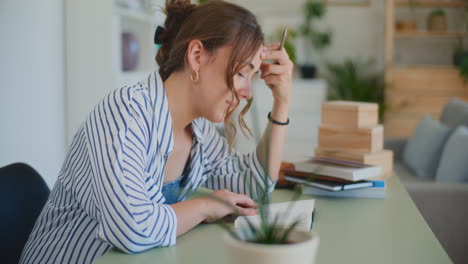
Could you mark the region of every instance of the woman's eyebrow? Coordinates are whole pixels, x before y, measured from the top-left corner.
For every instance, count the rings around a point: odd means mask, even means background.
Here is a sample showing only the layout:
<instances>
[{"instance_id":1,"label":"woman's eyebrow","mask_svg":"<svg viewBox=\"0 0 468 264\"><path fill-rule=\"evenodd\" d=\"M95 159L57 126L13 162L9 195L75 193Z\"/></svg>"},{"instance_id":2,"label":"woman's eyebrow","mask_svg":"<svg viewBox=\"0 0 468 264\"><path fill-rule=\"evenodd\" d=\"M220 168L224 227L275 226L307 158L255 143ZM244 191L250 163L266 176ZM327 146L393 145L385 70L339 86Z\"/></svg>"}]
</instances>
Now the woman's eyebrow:
<instances>
[{"instance_id":1,"label":"woman's eyebrow","mask_svg":"<svg viewBox=\"0 0 468 264\"><path fill-rule=\"evenodd\" d=\"M249 65L252 71L253 69L254 71L255 67L252 63L249 63ZM258 70L253 74L258 74L259 72L259 70Z\"/></svg>"}]
</instances>

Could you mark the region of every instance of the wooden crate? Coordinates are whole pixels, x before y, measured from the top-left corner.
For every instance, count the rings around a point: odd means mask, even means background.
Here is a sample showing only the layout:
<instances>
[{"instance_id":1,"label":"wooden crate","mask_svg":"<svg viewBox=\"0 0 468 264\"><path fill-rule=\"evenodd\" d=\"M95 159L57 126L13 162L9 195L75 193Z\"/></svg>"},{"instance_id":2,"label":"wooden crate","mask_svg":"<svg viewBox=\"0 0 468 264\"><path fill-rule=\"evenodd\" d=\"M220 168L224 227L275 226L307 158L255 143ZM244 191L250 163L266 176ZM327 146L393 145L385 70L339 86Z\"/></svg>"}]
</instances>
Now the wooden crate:
<instances>
[{"instance_id":1,"label":"wooden crate","mask_svg":"<svg viewBox=\"0 0 468 264\"><path fill-rule=\"evenodd\" d=\"M383 171L382 174L372 179L380 179L385 180L389 178L393 175L393 151L389 150L384 150L371 153L359 153L347 151L339 150L333 150L321 148L315 148L315 156L318 157L329 158L347 161L363 163L365 164L381 166Z\"/></svg>"},{"instance_id":2,"label":"wooden crate","mask_svg":"<svg viewBox=\"0 0 468 264\"><path fill-rule=\"evenodd\" d=\"M318 129L318 147L336 150L345 150L362 153L376 152L383 149L383 126L381 125L369 128L360 128L354 129L350 128L326 125L320 125Z\"/></svg>"},{"instance_id":3,"label":"wooden crate","mask_svg":"<svg viewBox=\"0 0 468 264\"><path fill-rule=\"evenodd\" d=\"M328 102L322 103L322 124L344 127L353 128L357 128L374 127L378 125L378 105L374 103L351 102L349 101L332 101Z\"/></svg>"}]
</instances>

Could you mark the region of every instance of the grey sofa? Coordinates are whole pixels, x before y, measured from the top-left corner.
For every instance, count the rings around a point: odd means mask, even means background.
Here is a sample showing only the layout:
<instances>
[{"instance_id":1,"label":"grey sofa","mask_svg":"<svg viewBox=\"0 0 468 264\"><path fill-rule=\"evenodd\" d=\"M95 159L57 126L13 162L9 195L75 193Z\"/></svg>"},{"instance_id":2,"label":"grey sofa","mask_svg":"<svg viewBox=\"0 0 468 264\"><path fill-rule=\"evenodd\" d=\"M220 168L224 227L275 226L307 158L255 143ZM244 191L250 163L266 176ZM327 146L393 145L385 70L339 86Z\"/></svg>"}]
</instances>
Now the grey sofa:
<instances>
[{"instance_id":1,"label":"grey sofa","mask_svg":"<svg viewBox=\"0 0 468 264\"><path fill-rule=\"evenodd\" d=\"M400 139L386 139L384 144L386 149L394 150L394 171L404 185L424 218L454 263L468 263L468 182L452 183L448 183L438 182L434 179L423 177L418 177L408 167L403 160L403 154L408 140ZM468 126L468 104L456 99L454 99L446 105L441 116L441 122L446 125L452 127L463 125Z\"/></svg>"}]
</instances>

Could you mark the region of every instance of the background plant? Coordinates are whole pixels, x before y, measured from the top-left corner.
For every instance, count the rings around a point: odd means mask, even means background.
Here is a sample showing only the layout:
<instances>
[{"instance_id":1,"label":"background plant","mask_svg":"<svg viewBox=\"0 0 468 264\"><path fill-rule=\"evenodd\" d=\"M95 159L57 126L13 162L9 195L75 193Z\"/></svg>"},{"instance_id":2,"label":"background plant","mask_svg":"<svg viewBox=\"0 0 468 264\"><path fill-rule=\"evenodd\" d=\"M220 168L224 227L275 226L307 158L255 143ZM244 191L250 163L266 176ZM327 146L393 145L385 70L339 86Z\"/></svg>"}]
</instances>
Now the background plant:
<instances>
[{"instance_id":1,"label":"background plant","mask_svg":"<svg viewBox=\"0 0 468 264\"><path fill-rule=\"evenodd\" d=\"M444 17L446 16L446 12L442 9L438 8L440 9L433 10L429 15L429 16L434 17L439 16Z\"/></svg>"},{"instance_id":2,"label":"background plant","mask_svg":"<svg viewBox=\"0 0 468 264\"><path fill-rule=\"evenodd\" d=\"M385 102L384 89L385 87L384 82L383 73L379 72L371 72L374 65L373 61L365 62L348 59L341 63L332 63L328 62L326 65L327 74L324 76L327 80L329 85L328 96L328 100L337 100L354 101L378 103L379 107L379 117L382 118L386 108Z\"/></svg>"},{"instance_id":3,"label":"background plant","mask_svg":"<svg viewBox=\"0 0 468 264\"><path fill-rule=\"evenodd\" d=\"M463 79L465 84L468 83L468 56L464 56L466 57L463 57L459 66L459 74Z\"/></svg>"},{"instance_id":4,"label":"background plant","mask_svg":"<svg viewBox=\"0 0 468 264\"><path fill-rule=\"evenodd\" d=\"M332 34L330 30L325 31L321 31L317 29L316 22L325 16L326 11L326 7L324 3L320 1L314 0L308 0L304 6L304 23L300 27L299 33L306 38L313 47L318 50L323 50L331 44L332 38ZM310 61L310 52L307 52L307 61Z\"/></svg>"}]
</instances>

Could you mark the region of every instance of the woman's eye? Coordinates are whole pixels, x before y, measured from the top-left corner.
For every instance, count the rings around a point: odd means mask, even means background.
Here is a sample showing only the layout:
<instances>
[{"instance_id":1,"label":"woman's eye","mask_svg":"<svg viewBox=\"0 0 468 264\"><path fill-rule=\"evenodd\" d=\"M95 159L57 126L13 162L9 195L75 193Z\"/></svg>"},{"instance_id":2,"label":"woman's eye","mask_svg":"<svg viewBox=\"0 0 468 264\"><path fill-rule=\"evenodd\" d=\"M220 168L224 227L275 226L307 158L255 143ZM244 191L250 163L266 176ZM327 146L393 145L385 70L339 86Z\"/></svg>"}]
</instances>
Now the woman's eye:
<instances>
[{"instance_id":1,"label":"woman's eye","mask_svg":"<svg viewBox=\"0 0 468 264\"><path fill-rule=\"evenodd\" d=\"M240 77L245 78L245 74L244 76L243 74L239 72L238 74Z\"/></svg>"}]
</instances>

